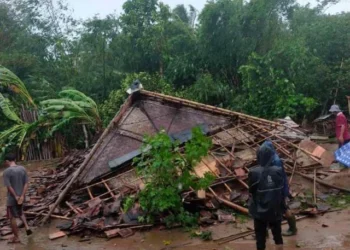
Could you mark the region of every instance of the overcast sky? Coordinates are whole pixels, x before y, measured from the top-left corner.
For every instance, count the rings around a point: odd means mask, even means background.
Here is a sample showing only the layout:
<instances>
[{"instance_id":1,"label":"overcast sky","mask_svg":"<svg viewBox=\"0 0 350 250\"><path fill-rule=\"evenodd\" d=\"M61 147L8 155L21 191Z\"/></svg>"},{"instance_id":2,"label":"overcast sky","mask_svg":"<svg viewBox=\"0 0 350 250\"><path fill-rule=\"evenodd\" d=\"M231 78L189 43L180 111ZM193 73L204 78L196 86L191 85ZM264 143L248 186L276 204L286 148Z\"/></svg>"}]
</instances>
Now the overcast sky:
<instances>
[{"instance_id":1,"label":"overcast sky","mask_svg":"<svg viewBox=\"0 0 350 250\"><path fill-rule=\"evenodd\" d=\"M96 14L99 14L101 18L115 11L118 15L122 10L122 6L125 1L123 0L67 0L70 6L74 11L73 15L77 18L87 18L92 17ZM205 4L207 0L163 0L163 2L173 7L179 4L192 5L198 10L201 10ZM334 5L327 9L327 13L336 13L344 11L350 11L350 0L342 0L336 5ZM304 4L310 3L315 4L317 0L298 0L299 3Z\"/></svg>"}]
</instances>

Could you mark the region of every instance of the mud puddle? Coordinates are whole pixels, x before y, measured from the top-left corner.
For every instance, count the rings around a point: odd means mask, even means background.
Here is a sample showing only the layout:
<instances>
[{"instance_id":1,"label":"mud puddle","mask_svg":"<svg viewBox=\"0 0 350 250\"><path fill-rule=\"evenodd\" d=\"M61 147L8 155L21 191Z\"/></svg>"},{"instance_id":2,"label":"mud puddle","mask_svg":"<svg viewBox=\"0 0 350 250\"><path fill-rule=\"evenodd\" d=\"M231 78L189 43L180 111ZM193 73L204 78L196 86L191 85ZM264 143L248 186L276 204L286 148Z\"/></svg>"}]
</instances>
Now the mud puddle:
<instances>
[{"instance_id":1,"label":"mud puddle","mask_svg":"<svg viewBox=\"0 0 350 250\"><path fill-rule=\"evenodd\" d=\"M197 238L193 239L190 237L190 233L182 229L164 230L154 229L150 231L142 232L136 232L134 236L124 239L118 238L107 241L103 238L92 237L90 242L79 242L81 238L74 236L66 237L52 241L48 239L49 234L57 231L56 227L61 221L53 220L50 225L34 229L34 234L30 237L25 236L25 232L21 229L21 236L22 244L10 245L5 241L0 241L0 250L89 250L96 249L107 250L111 249L118 250L166 250L170 249L193 250L244 250L255 249L255 241L251 239L243 239L225 244L219 245L214 242L204 242ZM285 250L294 249L337 249L341 250L350 249L350 208L342 211L330 213L313 219L306 219L298 222L298 235L288 238L284 238L285 242ZM213 232L213 238L216 239L245 231L248 227L252 227L252 221L241 224L221 224L206 228L205 229ZM4 215L6 210L6 190L1 183L0 190L0 215ZM274 249L272 234L268 240L267 250ZM30 166L29 170L35 170L38 166ZM3 170L0 170L0 177L2 180L2 174ZM297 184L302 181L296 179Z\"/></svg>"}]
</instances>

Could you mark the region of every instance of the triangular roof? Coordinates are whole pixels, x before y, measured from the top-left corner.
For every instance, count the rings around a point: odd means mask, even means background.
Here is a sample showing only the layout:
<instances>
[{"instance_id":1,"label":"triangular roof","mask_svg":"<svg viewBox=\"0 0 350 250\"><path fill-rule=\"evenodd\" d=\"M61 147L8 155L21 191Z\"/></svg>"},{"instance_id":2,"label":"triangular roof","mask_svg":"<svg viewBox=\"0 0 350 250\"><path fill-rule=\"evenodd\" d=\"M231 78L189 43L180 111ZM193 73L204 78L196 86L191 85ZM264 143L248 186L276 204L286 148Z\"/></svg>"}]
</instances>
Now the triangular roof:
<instances>
[{"instance_id":1,"label":"triangular roof","mask_svg":"<svg viewBox=\"0 0 350 250\"><path fill-rule=\"evenodd\" d=\"M79 184L86 184L98 179L112 171L110 165L116 164L132 158L136 155L141 146L144 134L152 135L156 133L161 129L165 129L169 135L176 134L187 131L199 125L205 126L210 131L220 127L226 127L233 123L235 120L242 119L261 124L268 125L272 127L281 126L274 122L254 117L241 113L207 105L202 104L187 100L147 91L141 90L130 95L118 113L112 120L109 125L92 150L88 160L78 178Z\"/></svg>"}]
</instances>

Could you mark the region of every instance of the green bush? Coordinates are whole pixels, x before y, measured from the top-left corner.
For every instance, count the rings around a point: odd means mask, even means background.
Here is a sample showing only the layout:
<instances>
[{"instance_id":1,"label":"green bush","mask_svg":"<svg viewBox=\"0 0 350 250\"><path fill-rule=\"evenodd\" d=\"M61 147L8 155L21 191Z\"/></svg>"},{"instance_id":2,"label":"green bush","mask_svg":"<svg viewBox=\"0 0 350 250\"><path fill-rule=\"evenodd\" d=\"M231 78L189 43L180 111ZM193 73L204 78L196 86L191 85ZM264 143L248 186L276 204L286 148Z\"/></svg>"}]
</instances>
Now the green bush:
<instances>
[{"instance_id":1,"label":"green bush","mask_svg":"<svg viewBox=\"0 0 350 250\"><path fill-rule=\"evenodd\" d=\"M145 137L144 150L142 156L134 161L137 166L139 175L144 177L147 181L145 189L141 191L138 198L142 208L146 213L148 222L152 221L156 216L163 215L168 215L165 221L168 226L175 223L180 223L184 226L188 226L197 220L193 218L194 217L183 209L181 194L182 192L191 188L198 190L208 187L212 182L214 178L211 174L207 174L204 178L198 178L192 174L194 167L203 156L206 156L208 151L211 146L211 140L202 134L200 128L195 128L192 132L192 139L186 143L183 151L178 142L172 142L168 135L163 131L152 137Z\"/></svg>"}]
</instances>

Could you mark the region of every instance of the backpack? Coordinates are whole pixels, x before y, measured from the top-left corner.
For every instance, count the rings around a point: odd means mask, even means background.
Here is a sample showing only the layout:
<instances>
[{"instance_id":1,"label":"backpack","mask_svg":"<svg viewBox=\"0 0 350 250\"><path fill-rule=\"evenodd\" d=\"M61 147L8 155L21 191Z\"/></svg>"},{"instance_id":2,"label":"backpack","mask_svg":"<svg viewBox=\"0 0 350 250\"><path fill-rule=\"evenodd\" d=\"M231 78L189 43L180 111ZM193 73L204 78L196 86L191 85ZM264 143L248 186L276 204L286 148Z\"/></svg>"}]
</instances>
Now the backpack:
<instances>
[{"instance_id":1,"label":"backpack","mask_svg":"<svg viewBox=\"0 0 350 250\"><path fill-rule=\"evenodd\" d=\"M269 221L279 220L283 213L283 206L284 202L283 193L284 180L279 167L274 166L272 167L265 167L262 171L258 183L254 201L255 203L257 216L261 219Z\"/></svg>"}]
</instances>

